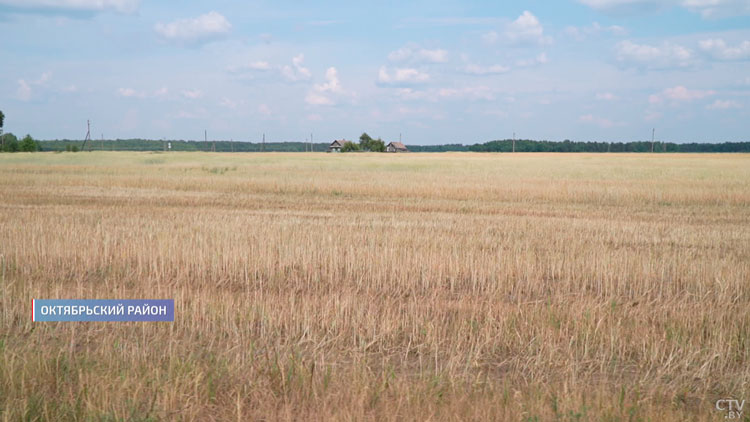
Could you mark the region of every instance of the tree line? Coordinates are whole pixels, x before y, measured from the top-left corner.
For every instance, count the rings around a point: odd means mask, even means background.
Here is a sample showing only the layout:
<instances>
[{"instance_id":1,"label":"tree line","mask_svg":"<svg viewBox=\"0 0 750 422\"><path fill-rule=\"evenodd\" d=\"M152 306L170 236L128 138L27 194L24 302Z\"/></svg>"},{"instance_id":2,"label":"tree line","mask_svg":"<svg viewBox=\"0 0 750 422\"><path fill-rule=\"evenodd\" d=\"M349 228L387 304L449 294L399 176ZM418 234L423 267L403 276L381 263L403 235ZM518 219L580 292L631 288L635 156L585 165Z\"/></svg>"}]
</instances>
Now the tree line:
<instances>
[{"instance_id":1,"label":"tree line","mask_svg":"<svg viewBox=\"0 0 750 422\"><path fill-rule=\"evenodd\" d=\"M652 152L750 152L750 142L694 143L677 144L673 143L636 141L630 142L586 142L565 140L561 142L549 141L503 139L469 145L459 143L438 145L407 145L409 150L415 152L437 152L460 151L487 152ZM289 142L242 142L224 141L154 140L135 138L136 139L90 140L86 145L86 150L151 151L181 151L252 152L281 152L326 151L329 144L325 143ZM83 145L83 140L36 140L28 134L20 140L12 133L3 133L5 115L0 110L0 152L69 151L76 152ZM355 151L386 152L385 142L380 138L374 139L365 132L359 138L359 143L347 142L342 148L342 152Z\"/></svg>"},{"instance_id":2,"label":"tree line","mask_svg":"<svg viewBox=\"0 0 750 422\"><path fill-rule=\"evenodd\" d=\"M466 150L478 152L535 152L671 152L750 152L750 142L697 143L680 144L668 142L653 142L643 141L621 142L586 142L565 140L561 142L528 140L516 140L506 139L492 141L468 146Z\"/></svg>"},{"instance_id":3,"label":"tree line","mask_svg":"<svg viewBox=\"0 0 750 422\"><path fill-rule=\"evenodd\" d=\"M169 142L173 151L211 151L215 147L215 152L301 152L310 151L311 147L309 143L301 142L251 142L170 140L166 141L142 139L118 139L114 140L92 140L86 143L85 150L152 151L165 151ZM639 153L652 151L651 141L616 142L548 141L525 140L515 140L515 152L630 152ZM462 151L485 152L513 152L513 140L505 139L467 145L457 143L437 145L406 145L411 152L441 152ZM653 143L653 152L750 152L750 142L694 143L683 144L657 142ZM342 151L365 151L380 152L385 151L385 141L379 138L375 139L364 133L357 142L351 142L344 145ZM83 140L36 140L39 150L50 151L68 151L80 149ZM329 143L316 143L312 145L312 151L321 152L327 151ZM31 145L27 138L19 142L12 134L6 134L10 144L17 142L19 152L21 142Z\"/></svg>"},{"instance_id":4,"label":"tree line","mask_svg":"<svg viewBox=\"0 0 750 422\"><path fill-rule=\"evenodd\" d=\"M11 133L3 133L4 121L5 117L4 113L0 110L0 151L5 152L34 152L42 150L39 142L34 139L28 134L19 141L15 135Z\"/></svg>"}]
</instances>

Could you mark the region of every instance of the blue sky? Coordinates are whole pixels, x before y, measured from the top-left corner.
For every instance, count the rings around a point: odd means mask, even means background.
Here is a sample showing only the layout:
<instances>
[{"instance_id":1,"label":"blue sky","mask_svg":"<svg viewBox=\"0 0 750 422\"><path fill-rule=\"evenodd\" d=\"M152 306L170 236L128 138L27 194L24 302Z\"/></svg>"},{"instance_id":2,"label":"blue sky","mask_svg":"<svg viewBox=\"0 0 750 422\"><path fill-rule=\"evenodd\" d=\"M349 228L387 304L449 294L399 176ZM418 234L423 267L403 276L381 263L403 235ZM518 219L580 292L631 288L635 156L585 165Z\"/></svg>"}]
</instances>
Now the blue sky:
<instances>
[{"instance_id":1,"label":"blue sky","mask_svg":"<svg viewBox=\"0 0 750 422\"><path fill-rule=\"evenodd\" d=\"M93 138L202 139L205 128L210 138L257 142L265 132L267 141L305 140L312 132L317 143L342 138L355 139L364 131L389 141L402 136L406 144L472 143L512 137L555 140L625 141L649 139L653 127L659 140L683 142L748 141L750 110L750 0L576 0L505 2L452 1L378 2L327 1L312 2L119 0L0 0L0 109L6 114L5 131L46 139L83 137L90 118Z\"/></svg>"}]
</instances>

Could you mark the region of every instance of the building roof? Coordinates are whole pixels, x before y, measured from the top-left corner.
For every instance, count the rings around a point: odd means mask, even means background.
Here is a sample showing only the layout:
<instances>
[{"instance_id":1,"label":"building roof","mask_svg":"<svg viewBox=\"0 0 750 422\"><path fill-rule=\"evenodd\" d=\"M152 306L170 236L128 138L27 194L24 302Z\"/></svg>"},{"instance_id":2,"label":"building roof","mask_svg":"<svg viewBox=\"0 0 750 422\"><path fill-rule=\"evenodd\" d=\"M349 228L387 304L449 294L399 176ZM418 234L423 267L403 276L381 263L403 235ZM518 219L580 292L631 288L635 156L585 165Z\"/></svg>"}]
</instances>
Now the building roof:
<instances>
[{"instance_id":1,"label":"building roof","mask_svg":"<svg viewBox=\"0 0 750 422\"><path fill-rule=\"evenodd\" d=\"M393 146L396 149L401 149L405 150L407 149L405 145L403 143L399 142L391 142L387 145L389 146Z\"/></svg>"},{"instance_id":2,"label":"building roof","mask_svg":"<svg viewBox=\"0 0 750 422\"><path fill-rule=\"evenodd\" d=\"M345 144L350 142L352 142L347 140L341 139L343 140L334 140L330 145L330 147L337 147L335 146L343 147L344 145Z\"/></svg>"}]
</instances>

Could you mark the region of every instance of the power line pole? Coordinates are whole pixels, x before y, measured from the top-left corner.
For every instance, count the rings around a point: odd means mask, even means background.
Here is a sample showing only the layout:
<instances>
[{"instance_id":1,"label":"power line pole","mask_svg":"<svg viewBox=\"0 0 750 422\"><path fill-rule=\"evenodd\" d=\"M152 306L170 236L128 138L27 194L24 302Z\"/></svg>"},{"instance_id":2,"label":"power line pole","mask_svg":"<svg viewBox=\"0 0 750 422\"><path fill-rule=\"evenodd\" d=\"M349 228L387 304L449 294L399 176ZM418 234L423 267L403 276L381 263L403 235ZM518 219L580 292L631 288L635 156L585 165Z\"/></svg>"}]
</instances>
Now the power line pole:
<instances>
[{"instance_id":1,"label":"power line pole","mask_svg":"<svg viewBox=\"0 0 750 422\"><path fill-rule=\"evenodd\" d=\"M515 133L514 131L513 133L512 148L512 152L515 153L516 146Z\"/></svg>"},{"instance_id":2,"label":"power line pole","mask_svg":"<svg viewBox=\"0 0 750 422\"><path fill-rule=\"evenodd\" d=\"M261 152L264 152L265 150L265 134L263 133L261 149Z\"/></svg>"},{"instance_id":3,"label":"power line pole","mask_svg":"<svg viewBox=\"0 0 750 422\"><path fill-rule=\"evenodd\" d=\"M313 135L313 134L311 131L310 138L310 152L314 152Z\"/></svg>"},{"instance_id":4,"label":"power line pole","mask_svg":"<svg viewBox=\"0 0 750 422\"><path fill-rule=\"evenodd\" d=\"M654 151L654 144L655 128L653 128L652 131L651 149L651 153L655 152Z\"/></svg>"},{"instance_id":5,"label":"power line pole","mask_svg":"<svg viewBox=\"0 0 750 422\"><path fill-rule=\"evenodd\" d=\"M91 139L90 132L90 120L87 120L87 133L81 148L82 153L83 152L87 142L88 141Z\"/></svg>"},{"instance_id":6,"label":"power line pole","mask_svg":"<svg viewBox=\"0 0 750 422\"><path fill-rule=\"evenodd\" d=\"M204 129L204 144L207 148L208 145L207 140L207 130Z\"/></svg>"}]
</instances>

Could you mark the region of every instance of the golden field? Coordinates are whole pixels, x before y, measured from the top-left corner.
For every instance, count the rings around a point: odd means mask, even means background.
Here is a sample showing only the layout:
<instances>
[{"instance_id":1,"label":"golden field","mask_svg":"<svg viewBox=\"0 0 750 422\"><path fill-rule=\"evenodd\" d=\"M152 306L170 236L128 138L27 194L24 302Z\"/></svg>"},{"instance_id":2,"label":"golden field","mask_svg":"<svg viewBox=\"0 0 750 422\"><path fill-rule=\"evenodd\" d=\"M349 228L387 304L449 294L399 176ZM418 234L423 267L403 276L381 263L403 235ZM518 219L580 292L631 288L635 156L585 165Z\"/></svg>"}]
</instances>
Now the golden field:
<instances>
[{"instance_id":1,"label":"golden field","mask_svg":"<svg viewBox=\"0 0 750 422\"><path fill-rule=\"evenodd\" d=\"M270 153L260 154L95 152L0 154L0 420L150 421L155 420L400 420L639 421L725 420L713 403L722 398L750 399L750 154L372 154ZM32 298L175 298L175 323L32 323Z\"/></svg>"}]
</instances>

